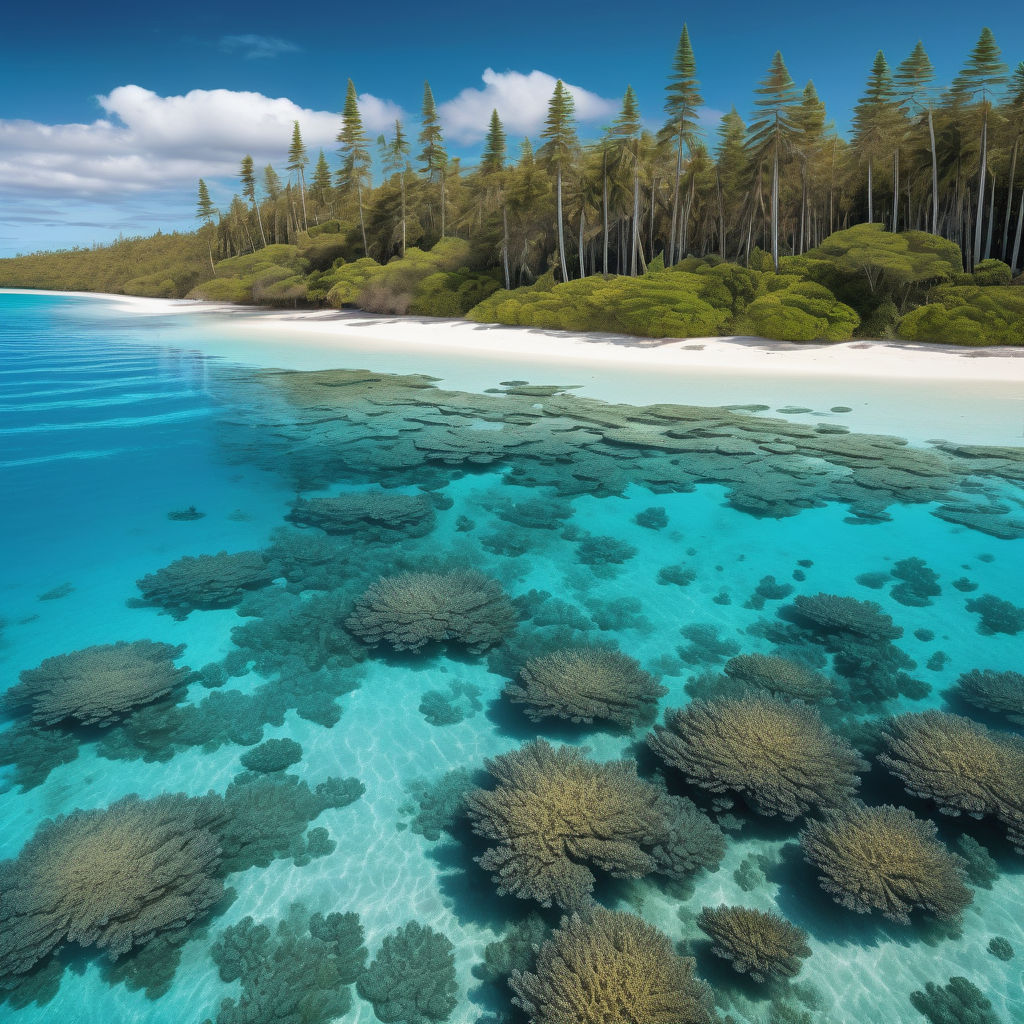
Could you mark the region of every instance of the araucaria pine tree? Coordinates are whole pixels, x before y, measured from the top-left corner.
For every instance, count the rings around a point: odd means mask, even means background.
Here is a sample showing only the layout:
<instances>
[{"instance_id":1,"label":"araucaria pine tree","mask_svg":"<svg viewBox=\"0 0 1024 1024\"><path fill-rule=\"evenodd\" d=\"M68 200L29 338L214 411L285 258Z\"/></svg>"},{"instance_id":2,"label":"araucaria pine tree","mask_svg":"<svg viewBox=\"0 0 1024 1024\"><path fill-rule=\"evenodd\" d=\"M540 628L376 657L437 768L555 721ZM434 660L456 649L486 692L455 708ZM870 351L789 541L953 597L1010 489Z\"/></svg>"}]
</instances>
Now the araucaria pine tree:
<instances>
[{"instance_id":1,"label":"araucaria pine tree","mask_svg":"<svg viewBox=\"0 0 1024 1024\"><path fill-rule=\"evenodd\" d=\"M293 125L293 131L288 156L287 170L296 173L300 189L301 204L303 215L303 228L308 231L308 223L306 211L305 194L304 168L309 162L307 153L302 139L299 122L295 121Z\"/></svg>"},{"instance_id":2,"label":"araucaria pine tree","mask_svg":"<svg viewBox=\"0 0 1024 1024\"><path fill-rule=\"evenodd\" d=\"M755 119L749 127L749 147L756 162L770 161L772 169L770 211L771 251L774 268L778 271L779 263L779 167L782 156L788 152L795 134L794 109L801 99L780 52L776 51L767 75L756 90L757 95Z\"/></svg>"},{"instance_id":3,"label":"araucaria pine tree","mask_svg":"<svg viewBox=\"0 0 1024 1024\"><path fill-rule=\"evenodd\" d=\"M401 227L401 255L405 256L407 240L407 213L406 176L410 146L401 121L397 119L394 123L394 133L390 142L384 138L383 165L386 175L398 175L400 180L400 195L401 205L400 209Z\"/></svg>"},{"instance_id":4,"label":"araucaria pine tree","mask_svg":"<svg viewBox=\"0 0 1024 1024\"><path fill-rule=\"evenodd\" d=\"M556 177L557 231L559 257L562 280L568 280L567 264L565 250L563 213L562 209L564 173L571 163L578 145L575 123L575 105L572 95L559 78L549 104L545 126L541 134L546 141L539 153L546 165L555 171Z\"/></svg>"},{"instance_id":5,"label":"araucaria pine tree","mask_svg":"<svg viewBox=\"0 0 1024 1024\"><path fill-rule=\"evenodd\" d=\"M256 193L256 180L253 159L251 155L247 155L242 158L240 169L240 176L243 197L247 199L256 212L263 248L267 245Z\"/></svg>"},{"instance_id":6,"label":"araucaria pine tree","mask_svg":"<svg viewBox=\"0 0 1024 1024\"><path fill-rule=\"evenodd\" d=\"M990 29L985 26L964 67L953 82L952 93L959 99L973 104L981 117L977 206L974 228L973 264L982 261L982 239L988 154L988 130L993 97L1006 85L1008 67L1001 61L1001 52Z\"/></svg>"},{"instance_id":7,"label":"araucaria pine tree","mask_svg":"<svg viewBox=\"0 0 1024 1024\"><path fill-rule=\"evenodd\" d=\"M686 24L684 24L674 59L672 71L666 90L665 110L668 118L659 135L663 140L673 140L676 148L676 163L670 234L668 266L676 262L677 233L682 234L682 227L679 223L680 201L680 186L684 145L689 152L698 133L698 111L703 101L696 76L696 63ZM686 254L679 253L680 258Z\"/></svg>"},{"instance_id":8,"label":"araucaria pine tree","mask_svg":"<svg viewBox=\"0 0 1024 1024\"><path fill-rule=\"evenodd\" d=\"M431 181L439 183L440 189L440 237L446 237L446 172L448 161L447 153L444 147L442 130L434 98L429 82L425 82L421 113L421 129L417 140L423 148L419 156L422 170Z\"/></svg>"},{"instance_id":9,"label":"araucaria pine tree","mask_svg":"<svg viewBox=\"0 0 1024 1024\"><path fill-rule=\"evenodd\" d=\"M894 76L894 89L898 103L911 118L922 117L927 121L931 162L931 231L938 234L939 208L938 158L935 136L932 87L934 79L934 70L922 42L918 41L910 55L898 66Z\"/></svg>"},{"instance_id":10,"label":"araucaria pine tree","mask_svg":"<svg viewBox=\"0 0 1024 1024\"><path fill-rule=\"evenodd\" d=\"M875 160L891 145L894 127L895 95L889 67L882 51L878 51L871 68L865 92L855 107L853 121L855 145L867 163L867 200L868 222L874 222L874 184L873 173Z\"/></svg>"},{"instance_id":11,"label":"araucaria pine tree","mask_svg":"<svg viewBox=\"0 0 1024 1024\"><path fill-rule=\"evenodd\" d=\"M339 151L341 166L337 173L338 184L344 194L356 196L364 255L368 254L363 201L363 188L369 184L371 159L368 147L368 139L364 129L358 102L358 95L351 77L347 83L346 95L342 117L342 126L336 138L341 144Z\"/></svg>"}]
</instances>

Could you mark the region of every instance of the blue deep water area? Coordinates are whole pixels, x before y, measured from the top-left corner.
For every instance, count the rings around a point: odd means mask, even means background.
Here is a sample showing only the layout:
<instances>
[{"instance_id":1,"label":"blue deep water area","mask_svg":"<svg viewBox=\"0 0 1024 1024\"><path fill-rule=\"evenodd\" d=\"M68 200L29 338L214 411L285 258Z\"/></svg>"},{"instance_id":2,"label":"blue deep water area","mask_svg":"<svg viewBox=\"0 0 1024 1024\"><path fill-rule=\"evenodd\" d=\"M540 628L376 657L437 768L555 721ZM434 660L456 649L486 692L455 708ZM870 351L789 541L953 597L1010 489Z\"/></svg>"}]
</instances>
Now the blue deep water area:
<instances>
[{"instance_id":1,"label":"blue deep water area","mask_svg":"<svg viewBox=\"0 0 1024 1024\"><path fill-rule=\"evenodd\" d=\"M1024 672L1024 463L1019 450L931 449L720 410L629 409L560 393L531 367L485 396L431 386L429 365L409 364L406 376L261 370L198 351L209 321L191 314L149 315L80 297L0 293L0 693L19 687L0 707L0 1021L48 1022L431 1021L482 1024L528 1020L504 982L481 968L486 948L534 910L556 927L560 910L501 894L476 860L488 845L467 823L459 786L490 785L484 763L539 738L584 749L593 760L635 759L641 776L690 799L725 831L721 863L686 879L612 878L595 866L597 901L657 926L714 989L718 1015L742 1023L873 1024L927 1021L910 995L963 976L992 1004L977 1021L1024 1021L1024 861L995 815L953 817L905 789L879 761L879 730L894 715L932 710L969 717L1005 737L1020 735L1024 714L971 706L955 688L969 671ZM661 684L658 712L731 692L722 668L738 654L783 655L827 677L831 688L817 710L867 760L859 793L869 805L897 803L932 821L949 851L988 851L966 881L973 899L956 922L938 922L918 908L908 924L847 909L822 891L798 844L802 823L764 815L740 795L710 793L660 762L645 745L651 719L629 726L529 717L503 693L528 660L568 648L620 650ZM696 915L724 903L777 912L806 931L810 952L796 978L758 984L712 953ZM390 1010L356 968L346 972L308 915L357 914L369 964L399 927L416 920L447 939L451 953L399 972ZM460 604L443 639L428 637L451 596L443 587L392 621L366 598L379 578L406 580L411 572L444 576L457 604L472 572L489 578L488 598ZM93 672L75 652L146 641L163 646L161 669L177 676L143 696L123 698L124 672ZM877 603L870 615L891 616L895 640L812 628L791 609L817 594ZM226 952L246 917L271 929L233 962ZM267 740L292 740L302 749L283 766L266 763L278 749ZM446 977L452 959L455 986L417 1005L417 994ZM1018 737L1010 763L1024 780L1024 747ZM1009 960L989 950L996 937L1015 951Z\"/></svg>"}]
</instances>

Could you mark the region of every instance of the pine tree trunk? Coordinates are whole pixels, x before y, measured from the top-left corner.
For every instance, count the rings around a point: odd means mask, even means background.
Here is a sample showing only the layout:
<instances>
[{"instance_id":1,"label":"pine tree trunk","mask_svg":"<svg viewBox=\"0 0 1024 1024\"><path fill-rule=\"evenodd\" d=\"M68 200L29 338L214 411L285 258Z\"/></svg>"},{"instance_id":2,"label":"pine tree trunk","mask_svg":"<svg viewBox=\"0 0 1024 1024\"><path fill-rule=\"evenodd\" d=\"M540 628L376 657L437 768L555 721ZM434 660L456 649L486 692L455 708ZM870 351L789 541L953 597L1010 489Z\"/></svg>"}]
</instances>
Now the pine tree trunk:
<instances>
[{"instance_id":1,"label":"pine tree trunk","mask_svg":"<svg viewBox=\"0 0 1024 1024\"><path fill-rule=\"evenodd\" d=\"M893 159L894 186L893 189L893 216L891 230L895 233L898 228L899 177L899 151L898 148L894 150Z\"/></svg>"},{"instance_id":2,"label":"pine tree trunk","mask_svg":"<svg viewBox=\"0 0 1024 1024\"><path fill-rule=\"evenodd\" d=\"M511 288L509 265L507 207L503 204L502 208L503 230L502 255L506 291Z\"/></svg>"},{"instance_id":3,"label":"pine tree trunk","mask_svg":"<svg viewBox=\"0 0 1024 1024\"><path fill-rule=\"evenodd\" d=\"M603 274L606 278L609 272L609 232L608 209L608 192L607 157L606 153L604 158L603 179Z\"/></svg>"},{"instance_id":4,"label":"pine tree trunk","mask_svg":"<svg viewBox=\"0 0 1024 1024\"><path fill-rule=\"evenodd\" d=\"M445 238L446 228L446 184L444 171L442 168L440 177L441 191L441 238Z\"/></svg>"},{"instance_id":5,"label":"pine tree trunk","mask_svg":"<svg viewBox=\"0 0 1024 1024\"><path fill-rule=\"evenodd\" d=\"M939 234L939 207L937 153L932 110L929 105L928 118L932 164L932 233Z\"/></svg>"},{"instance_id":6,"label":"pine tree trunk","mask_svg":"<svg viewBox=\"0 0 1024 1024\"><path fill-rule=\"evenodd\" d=\"M650 247L650 258L652 262L655 257L655 215L656 189L657 179L652 176L649 237Z\"/></svg>"},{"instance_id":7,"label":"pine tree trunk","mask_svg":"<svg viewBox=\"0 0 1024 1024\"><path fill-rule=\"evenodd\" d=\"M267 244L260 211L259 203L254 200L253 204L256 212L263 246L265 248Z\"/></svg>"},{"instance_id":8,"label":"pine tree trunk","mask_svg":"<svg viewBox=\"0 0 1024 1024\"><path fill-rule=\"evenodd\" d=\"M1019 268L1019 261L1022 239L1022 235L1024 235L1024 192L1023 190L1019 206L1014 245L1010 263L1013 273L1015 276Z\"/></svg>"},{"instance_id":9,"label":"pine tree trunk","mask_svg":"<svg viewBox=\"0 0 1024 1024\"><path fill-rule=\"evenodd\" d=\"M406 256L407 230L406 192L405 175L404 170L401 175L401 201L402 223L402 256ZM507 266L506 268L506 278L507 276Z\"/></svg>"},{"instance_id":10,"label":"pine tree trunk","mask_svg":"<svg viewBox=\"0 0 1024 1024\"><path fill-rule=\"evenodd\" d=\"M557 214L558 222L557 226L558 242L560 264L562 277L562 281L568 281L567 265L566 261L564 240L563 217L562 194L562 170L560 164L557 173Z\"/></svg>"},{"instance_id":11,"label":"pine tree trunk","mask_svg":"<svg viewBox=\"0 0 1024 1024\"><path fill-rule=\"evenodd\" d=\"M994 213L994 207L996 187L996 176L993 174L990 191L990 201L986 240L983 256L984 259L991 258L993 233Z\"/></svg>"},{"instance_id":12,"label":"pine tree trunk","mask_svg":"<svg viewBox=\"0 0 1024 1024\"><path fill-rule=\"evenodd\" d=\"M1020 139L1020 134L1014 139L1007 192L1006 210L1001 250L1001 258L1005 263L1007 259L1007 249L1009 237L1009 226L1010 226L1016 168L1017 156Z\"/></svg>"},{"instance_id":13,"label":"pine tree trunk","mask_svg":"<svg viewBox=\"0 0 1024 1024\"><path fill-rule=\"evenodd\" d=\"M806 224L807 200L807 171L806 160L801 161L801 187L800 235L799 249L795 250L802 253L804 248Z\"/></svg>"},{"instance_id":14,"label":"pine tree trunk","mask_svg":"<svg viewBox=\"0 0 1024 1024\"><path fill-rule=\"evenodd\" d=\"M579 262L580 280L586 277L584 240L585 228L585 208L581 202L579 229L579 241L578 246Z\"/></svg>"},{"instance_id":15,"label":"pine tree trunk","mask_svg":"<svg viewBox=\"0 0 1024 1024\"><path fill-rule=\"evenodd\" d=\"M308 222L306 212L304 174L301 166L299 169L299 179L301 204L303 215L304 230L308 231Z\"/></svg>"},{"instance_id":16,"label":"pine tree trunk","mask_svg":"<svg viewBox=\"0 0 1024 1024\"><path fill-rule=\"evenodd\" d=\"M366 235L363 207L361 195L361 184L357 184L357 197L359 212L359 217L363 244L364 252L364 256L368 255Z\"/></svg>"},{"instance_id":17,"label":"pine tree trunk","mask_svg":"<svg viewBox=\"0 0 1024 1024\"><path fill-rule=\"evenodd\" d=\"M776 145L773 161L773 170L771 204L771 232L772 258L775 271L778 272L779 268L778 236L779 230L778 218L779 194L779 167L778 150Z\"/></svg>"},{"instance_id":18,"label":"pine tree trunk","mask_svg":"<svg viewBox=\"0 0 1024 1024\"><path fill-rule=\"evenodd\" d=\"M723 193L720 174L720 169L716 167L716 177L719 217L719 242L720 254L723 260L727 258L726 253L727 243L726 236Z\"/></svg>"},{"instance_id":19,"label":"pine tree trunk","mask_svg":"<svg viewBox=\"0 0 1024 1024\"><path fill-rule=\"evenodd\" d=\"M981 147L979 173L979 188L974 235L974 256L973 261L975 266L982 259L981 252L984 205L986 182L987 146L987 129L988 109L986 104L983 109L983 121L981 137Z\"/></svg>"},{"instance_id":20,"label":"pine tree trunk","mask_svg":"<svg viewBox=\"0 0 1024 1024\"><path fill-rule=\"evenodd\" d=\"M868 161L867 195L868 201L868 223L873 223L873 158L869 154Z\"/></svg>"},{"instance_id":21,"label":"pine tree trunk","mask_svg":"<svg viewBox=\"0 0 1024 1024\"><path fill-rule=\"evenodd\" d=\"M638 265L637 256L639 229L639 168L637 163L634 170L633 209L632 222L630 264L630 275L636 278Z\"/></svg>"},{"instance_id":22,"label":"pine tree trunk","mask_svg":"<svg viewBox=\"0 0 1024 1024\"><path fill-rule=\"evenodd\" d=\"M681 169L683 137L680 131L677 148L677 158L671 226L669 261L668 266L674 265L676 261L676 253L675 248L679 209Z\"/></svg>"}]
</instances>

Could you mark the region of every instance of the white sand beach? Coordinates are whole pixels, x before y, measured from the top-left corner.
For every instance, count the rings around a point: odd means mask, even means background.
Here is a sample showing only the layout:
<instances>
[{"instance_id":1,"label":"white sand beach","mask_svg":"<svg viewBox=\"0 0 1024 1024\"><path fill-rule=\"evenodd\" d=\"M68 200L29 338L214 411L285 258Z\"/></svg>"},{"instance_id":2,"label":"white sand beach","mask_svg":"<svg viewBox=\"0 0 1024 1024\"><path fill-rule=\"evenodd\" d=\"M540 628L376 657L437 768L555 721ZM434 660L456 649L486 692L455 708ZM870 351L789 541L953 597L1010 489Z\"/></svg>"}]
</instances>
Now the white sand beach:
<instances>
[{"instance_id":1,"label":"white sand beach","mask_svg":"<svg viewBox=\"0 0 1024 1024\"><path fill-rule=\"evenodd\" d=\"M468 321L329 310L274 311L226 304L85 293L44 293L79 295L113 303L142 315L203 314L204 329L193 336L197 349L249 364L292 369L363 368L379 371L429 374L451 388L479 391L509 380L576 386L581 393L607 400L634 403L673 402L704 405L764 405L766 414L779 413L799 420L840 422L855 430L896 434L918 444L936 438L968 443L1019 445L1024 443L1024 350L1004 348L966 348L884 341L797 344L746 337L651 339L612 334L589 334L472 323Z\"/></svg>"}]
</instances>

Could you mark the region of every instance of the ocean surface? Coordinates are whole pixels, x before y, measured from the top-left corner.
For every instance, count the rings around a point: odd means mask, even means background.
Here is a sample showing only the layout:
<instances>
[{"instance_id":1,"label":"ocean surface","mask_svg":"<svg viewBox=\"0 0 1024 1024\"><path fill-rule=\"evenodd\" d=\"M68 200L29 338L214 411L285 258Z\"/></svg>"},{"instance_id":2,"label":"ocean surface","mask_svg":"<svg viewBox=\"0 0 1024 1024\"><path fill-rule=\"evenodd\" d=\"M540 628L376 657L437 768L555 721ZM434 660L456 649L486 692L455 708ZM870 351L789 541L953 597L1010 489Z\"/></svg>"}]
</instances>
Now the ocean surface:
<instances>
[{"instance_id":1,"label":"ocean surface","mask_svg":"<svg viewBox=\"0 0 1024 1024\"><path fill-rule=\"evenodd\" d=\"M271 926L310 914L357 913L370 961L394 931L414 919L452 943L458 1000L448 1019L459 1024L519 1021L505 985L481 969L485 948L535 908L554 926L560 913L497 892L475 859L484 848L456 809L439 809L446 772L483 773L485 761L538 738L588 749L591 759L637 758L641 773L692 799L725 828L725 854L716 871L699 871L687 885L597 877L600 902L641 915L696 959L722 1014L739 1023L884 1024L924 1021L910 994L964 976L992 1003L993 1021L1024 1021L1024 864L993 820L943 816L874 763L860 787L867 804L899 803L934 821L951 851L969 834L995 862L969 883L974 899L954 928L915 912L907 925L845 909L821 890L798 845L800 826L716 800L655 760L643 741L649 730L528 717L502 693L528 658L559 647L613 647L633 658L665 688L658 710L681 707L720 684L723 664L740 653L785 653L835 680L821 715L871 760L879 749L871 727L897 713L935 709L971 715L991 728L1015 731L1009 719L969 708L952 690L965 672L1024 670L1024 632L1000 631L967 604L984 595L1024 604L1024 493L1020 439L1006 438L1004 451L906 446L845 428L841 392L819 395L820 417L767 410L640 410L581 396L527 366L478 394L444 389L431 365L348 366L337 371L276 372L216 355L210 320L196 314L147 315L92 298L0 294L0 690L50 659L100 645L148 641L172 646L179 681L146 704L111 709L103 721L33 716L31 700L8 700L0 715L0 929L9 887L26 875L18 856L48 818L107 808L128 794L222 794L248 768L239 760L264 740L295 740L302 758L274 773L265 764L242 779L296 777L248 810L254 833L286 836L216 876L228 895L155 935L167 944L147 963L144 927L126 957L65 941L41 949L0 1006L0 1019L17 1023L385 1020L352 984L334 1009L238 1011L242 982L213 955L223 931L248 917ZM413 651L372 644L349 617L375 580L411 572L480 572L495 582L513 616L487 643L428 643ZM725 903L776 911L807 931L811 952L795 980L758 985L712 954L694 919L701 908ZM893 660L867 698L826 646L793 628L792 602L821 593L875 602L899 629ZM382 493L406 498L399 510L317 522L310 499ZM205 584L151 577L184 557L255 552L246 564L215 562ZM51 873L41 916L75 915L73 866ZM345 799L315 801L327 779L351 780ZM1008 961L988 951L997 936L1016 950ZM49 829L45 842L60 845L74 830Z\"/></svg>"}]
</instances>

